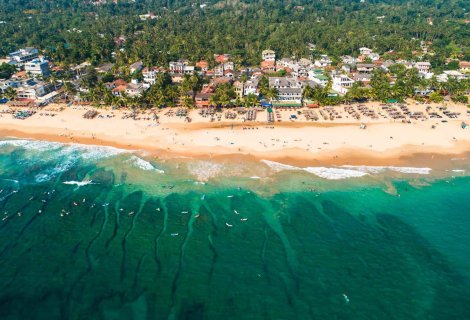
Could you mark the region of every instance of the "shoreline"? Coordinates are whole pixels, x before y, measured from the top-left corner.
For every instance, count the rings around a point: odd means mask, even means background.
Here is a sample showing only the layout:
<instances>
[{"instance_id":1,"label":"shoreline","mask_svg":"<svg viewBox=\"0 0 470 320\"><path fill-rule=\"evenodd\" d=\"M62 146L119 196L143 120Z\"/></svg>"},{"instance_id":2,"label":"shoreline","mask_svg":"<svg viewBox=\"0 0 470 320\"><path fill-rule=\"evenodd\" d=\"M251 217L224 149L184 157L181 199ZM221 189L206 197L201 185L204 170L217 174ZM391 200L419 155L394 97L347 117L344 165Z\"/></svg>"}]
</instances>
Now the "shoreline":
<instances>
[{"instance_id":1,"label":"shoreline","mask_svg":"<svg viewBox=\"0 0 470 320\"><path fill-rule=\"evenodd\" d=\"M162 114L158 127L153 121L123 119L124 111L112 111L114 118L94 119L83 119L82 115L88 108L69 108L59 112L53 117L47 117L36 114L24 120L18 120L5 113L0 118L0 137L11 137L59 142L113 147L137 152L141 151L160 159L191 158L225 161L269 160L298 166L323 165L384 165L437 164L451 157L465 158L470 151L470 130L465 130L460 127L462 119L451 119L444 123L440 123L434 120L418 121L411 123L377 121L307 122L303 121L268 124L263 122L244 123L237 121L210 122L199 119L187 124L180 118L165 118ZM367 129L359 130L358 123L367 123ZM110 110L99 110L103 113L110 113ZM468 118L468 114L464 114L464 119Z\"/></svg>"}]
</instances>

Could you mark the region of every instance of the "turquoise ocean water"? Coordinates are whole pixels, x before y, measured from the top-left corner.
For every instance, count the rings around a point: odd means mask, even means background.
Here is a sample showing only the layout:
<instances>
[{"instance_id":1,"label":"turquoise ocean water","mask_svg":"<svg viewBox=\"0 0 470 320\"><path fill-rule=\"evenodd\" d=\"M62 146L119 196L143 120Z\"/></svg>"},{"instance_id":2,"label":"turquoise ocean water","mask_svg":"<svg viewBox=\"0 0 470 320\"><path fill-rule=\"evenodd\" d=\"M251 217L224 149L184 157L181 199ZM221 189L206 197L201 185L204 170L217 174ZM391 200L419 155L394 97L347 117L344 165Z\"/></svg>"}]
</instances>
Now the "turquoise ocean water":
<instances>
[{"instance_id":1,"label":"turquoise ocean water","mask_svg":"<svg viewBox=\"0 0 470 320\"><path fill-rule=\"evenodd\" d=\"M225 163L187 159L159 160L149 155L129 153L118 149L22 140L0 140L0 319L470 319L470 184L465 159L456 160L454 171L437 172L432 168L363 167L319 168L298 168L271 162L247 163L234 161Z\"/></svg>"}]
</instances>

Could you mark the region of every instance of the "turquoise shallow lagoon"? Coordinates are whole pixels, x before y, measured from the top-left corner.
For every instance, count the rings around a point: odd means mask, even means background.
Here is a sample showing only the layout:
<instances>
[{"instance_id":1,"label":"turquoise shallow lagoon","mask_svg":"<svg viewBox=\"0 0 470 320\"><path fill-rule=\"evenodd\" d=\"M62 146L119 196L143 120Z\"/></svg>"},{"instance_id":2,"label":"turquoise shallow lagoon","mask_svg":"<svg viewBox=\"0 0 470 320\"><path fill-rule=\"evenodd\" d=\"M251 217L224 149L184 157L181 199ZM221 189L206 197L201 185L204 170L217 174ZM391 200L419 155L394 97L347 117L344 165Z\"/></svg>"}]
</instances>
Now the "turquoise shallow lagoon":
<instances>
[{"instance_id":1,"label":"turquoise shallow lagoon","mask_svg":"<svg viewBox=\"0 0 470 320\"><path fill-rule=\"evenodd\" d=\"M417 169L312 168L304 170L272 164L216 163L198 160L161 161L111 148L70 145L24 140L0 141L0 319L470 319L470 178L461 169L438 174Z\"/></svg>"}]
</instances>

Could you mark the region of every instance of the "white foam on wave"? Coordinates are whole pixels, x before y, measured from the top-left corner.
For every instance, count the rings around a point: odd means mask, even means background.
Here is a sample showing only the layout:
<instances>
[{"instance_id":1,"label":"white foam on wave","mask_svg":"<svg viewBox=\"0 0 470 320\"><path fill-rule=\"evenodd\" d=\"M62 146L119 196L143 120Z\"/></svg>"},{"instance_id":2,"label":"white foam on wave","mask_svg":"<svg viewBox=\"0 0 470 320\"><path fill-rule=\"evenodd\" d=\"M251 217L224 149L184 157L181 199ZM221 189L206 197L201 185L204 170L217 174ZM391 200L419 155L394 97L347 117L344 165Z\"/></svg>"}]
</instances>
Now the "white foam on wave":
<instances>
[{"instance_id":1,"label":"white foam on wave","mask_svg":"<svg viewBox=\"0 0 470 320\"><path fill-rule=\"evenodd\" d=\"M262 160L260 161L267 165L272 169L277 171L292 170L301 170L301 168L290 165L285 164L268 160Z\"/></svg>"},{"instance_id":2,"label":"white foam on wave","mask_svg":"<svg viewBox=\"0 0 470 320\"><path fill-rule=\"evenodd\" d=\"M33 151L34 155L25 160L25 164L29 164L32 162L52 162L53 166L48 167L35 175L34 180L39 183L49 181L58 175L67 171L77 164L78 160L91 161L118 155L129 151L112 147L77 144L71 144L38 140L18 139L0 140L0 148L8 146L25 149L27 151ZM35 154L39 152L41 154Z\"/></svg>"},{"instance_id":3,"label":"white foam on wave","mask_svg":"<svg viewBox=\"0 0 470 320\"><path fill-rule=\"evenodd\" d=\"M355 178L362 177L369 174L366 172L348 169L335 168L321 167L307 167L302 169L305 171L311 173L319 177L330 180L338 180L350 178Z\"/></svg>"},{"instance_id":4,"label":"white foam on wave","mask_svg":"<svg viewBox=\"0 0 470 320\"><path fill-rule=\"evenodd\" d=\"M426 175L431 173L432 169L423 167L424 168L412 167L387 167L389 170L398 172L402 173L413 174L417 174Z\"/></svg>"},{"instance_id":5,"label":"white foam on wave","mask_svg":"<svg viewBox=\"0 0 470 320\"><path fill-rule=\"evenodd\" d=\"M61 173L65 172L72 168L76 163L77 161L75 158L69 157L64 160L56 164L54 167L45 169L43 172L38 173L35 177L35 181L39 183L48 181L54 178Z\"/></svg>"},{"instance_id":6,"label":"white foam on wave","mask_svg":"<svg viewBox=\"0 0 470 320\"><path fill-rule=\"evenodd\" d=\"M97 160L106 158L116 156L120 154L128 153L129 151L112 147L104 146L86 145L76 144L72 144L64 150L71 152L69 153L80 152L80 157L84 160Z\"/></svg>"},{"instance_id":7,"label":"white foam on wave","mask_svg":"<svg viewBox=\"0 0 470 320\"><path fill-rule=\"evenodd\" d=\"M313 174L319 177L330 180L336 180L361 177L372 174L379 174L387 171L391 171L406 174L415 174L426 175L431 173L432 169L425 167L410 167L388 166L360 166L346 165L339 167L311 167L301 168L285 164L267 160L262 160L260 161L267 165L276 172L288 170L302 170Z\"/></svg>"},{"instance_id":8,"label":"white foam on wave","mask_svg":"<svg viewBox=\"0 0 470 320\"><path fill-rule=\"evenodd\" d=\"M466 171L467 170L459 169L455 169L451 170L452 172L457 173L465 173Z\"/></svg>"},{"instance_id":9,"label":"white foam on wave","mask_svg":"<svg viewBox=\"0 0 470 320\"><path fill-rule=\"evenodd\" d=\"M159 173L164 173L164 171L156 168L149 162L143 159L136 156L132 156L128 161L132 163L135 166L143 170L148 171L155 171Z\"/></svg>"},{"instance_id":10,"label":"white foam on wave","mask_svg":"<svg viewBox=\"0 0 470 320\"><path fill-rule=\"evenodd\" d=\"M431 168L423 167L408 167L388 166L358 166L346 165L341 168L345 168L357 170L368 173L376 174L381 173L388 170L391 171L407 174L418 174L425 175L429 174L432 170Z\"/></svg>"},{"instance_id":11,"label":"white foam on wave","mask_svg":"<svg viewBox=\"0 0 470 320\"><path fill-rule=\"evenodd\" d=\"M310 167L302 168L294 166L272 161L268 160L262 160L260 161L267 165L276 172L288 170L302 170L313 174L319 177L330 180L335 180L344 179L348 178L361 177L368 174L368 173L355 170L347 169L336 168L318 167Z\"/></svg>"},{"instance_id":12,"label":"white foam on wave","mask_svg":"<svg viewBox=\"0 0 470 320\"><path fill-rule=\"evenodd\" d=\"M18 148L22 148L27 150L44 151L49 151L58 149L62 147L63 145L59 143L38 140L16 139L9 140L0 140L0 147L10 146Z\"/></svg>"},{"instance_id":13,"label":"white foam on wave","mask_svg":"<svg viewBox=\"0 0 470 320\"><path fill-rule=\"evenodd\" d=\"M257 176L251 176L250 179L252 179L257 180L262 178L258 176Z\"/></svg>"},{"instance_id":14,"label":"white foam on wave","mask_svg":"<svg viewBox=\"0 0 470 320\"><path fill-rule=\"evenodd\" d=\"M94 184L92 180L77 181L73 181L73 180L71 181L67 181L63 182L63 184L70 185L76 185L78 187L86 186L87 185Z\"/></svg>"},{"instance_id":15,"label":"white foam on wave","mask_svg":"<svg viewBox=\"0 0 470 320\"><path fill-rule=\"evenodd\" d=\"M54 153L54 156L65 156L72 155L77 156L85 160L95 160L129 152L129 151L113 147L92 145L78 144L73 143L73 144L37 140L17 139L12 139L10 140L4 140L0 141L0 147L7 146L11 146L28 150L44 152L48 152L60 149L59 153Z\"/></svg>"}]
</instances>

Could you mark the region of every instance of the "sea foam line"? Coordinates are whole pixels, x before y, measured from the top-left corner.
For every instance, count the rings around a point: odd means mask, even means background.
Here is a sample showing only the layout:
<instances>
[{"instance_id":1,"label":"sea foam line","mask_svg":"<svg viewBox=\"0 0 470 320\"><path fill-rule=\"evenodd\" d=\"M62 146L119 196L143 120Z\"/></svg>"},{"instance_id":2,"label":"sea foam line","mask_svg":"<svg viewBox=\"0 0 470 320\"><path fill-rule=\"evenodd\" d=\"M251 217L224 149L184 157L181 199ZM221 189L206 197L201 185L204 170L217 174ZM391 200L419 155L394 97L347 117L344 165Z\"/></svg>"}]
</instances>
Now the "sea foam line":
<instances>
[{"instance_id":1,"label":"sea foam line","mask_svg":"<svg viewBox=\"0 0 470 320\"><path fill-rule=\"evenodd\" d=\"M388 166L358 166L346 165L341 167L346 168L347 168L369 173L380 173L388 170L391 171L408 174L419 174L426 175L431 173L432 169L427 167L410 167Z\"/></svg>"},{"instance_id":2,"label":"sea foam line","mask_svg":"<svg viewBox=\"0 0 470 320\"><path fill-rule=\"evenodd\" d=\"M338 180L350 178L355 178L362 177L369 174L369 173L356 170L336 168L318 167L307 167L302 170L311 173L319 177L330 180Z\"/></svg>"},{"instance_id":3,"label":"sea foam line","mask_svg":"<svg viewBox=\"0 0 470 320\"><path fill-rule=\"evenodd\" d=\"M89 145L73 143L66 143L54 142L39 140L17 139L12 139L8 140L0 140L0 147L7 146L11 146L28 150L44 152L49 152L55 150L62 149L55 155L66 156L72 154L76 154L81 158L85 160L91 160L109 157L124 153L128 153L132 151L117 148L108 146Z\"/></svg>"},{"instance_id":4,"label":"sea foam line","mask_svg":"<svg viewBox=\"0 0 470 320\"><path fill-rule=\"evenodd\" d=\"M261 162L267 165L276 172L288 170L302 170L313 174L319 177L330 180L337 180L351 178L357 178L372 174L379 174L388 171L392 171L407 174L415 174L426 175L431 173L432 169L425 167L410 167L388 166L360 166L346 165L339 167L308 167L302 168L289 165L268 160L261 160Z\"/></svg>"}]
</instances>

